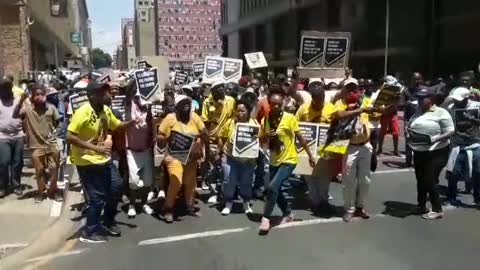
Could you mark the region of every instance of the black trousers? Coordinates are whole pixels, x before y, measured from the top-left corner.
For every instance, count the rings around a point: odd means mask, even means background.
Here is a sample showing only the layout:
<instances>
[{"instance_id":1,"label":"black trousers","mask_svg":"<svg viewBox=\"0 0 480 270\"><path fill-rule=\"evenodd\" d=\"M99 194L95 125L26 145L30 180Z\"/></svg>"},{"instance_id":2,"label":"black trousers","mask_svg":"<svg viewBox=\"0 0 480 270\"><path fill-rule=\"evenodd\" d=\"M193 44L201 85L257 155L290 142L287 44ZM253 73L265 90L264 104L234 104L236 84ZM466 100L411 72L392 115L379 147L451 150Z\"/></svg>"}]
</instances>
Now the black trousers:
<instances>
[{"instance_id":1,"label":"black trousers","mask_svg":"<svg viewBox=\"0 0 480 270\"><path fill-rule=\"evenodd\" d=\"M414 151L414 165L417 182L417 194L418 206L424 208L426 205L428 195L432 206L432 211L437 212L442 212L442 208L439 196L439 192L437 186L439 175L448 160L449 154L449 147L445 147L445 148L433 151L422 152Z\"/></svg>"}]
</instances>

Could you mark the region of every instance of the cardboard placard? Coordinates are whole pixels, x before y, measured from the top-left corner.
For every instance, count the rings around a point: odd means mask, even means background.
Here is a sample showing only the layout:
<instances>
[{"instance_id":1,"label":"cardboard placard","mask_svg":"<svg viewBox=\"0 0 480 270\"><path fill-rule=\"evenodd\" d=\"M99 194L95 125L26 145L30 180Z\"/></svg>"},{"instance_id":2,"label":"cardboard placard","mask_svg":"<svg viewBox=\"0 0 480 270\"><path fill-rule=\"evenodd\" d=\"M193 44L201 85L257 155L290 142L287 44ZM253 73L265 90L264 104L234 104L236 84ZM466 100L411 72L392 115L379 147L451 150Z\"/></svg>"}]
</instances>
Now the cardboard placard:
<instances>
[{"instance_id":1,"label":"cardboard placard","mask_svg":"<svg viewBox=\"0 0 480 270\"><path fill-rule=\"evenodd\" d=\"M319 127L317 145L317 150L316 152L318 156L323 156L327 153L345 154L349 145L349 140L335 140L325 147L328 135L328 130L330 129L330 125L324 124L320 124Z\"/></svg>"},{"instance_id":2,"label":"cardboard placard","mask_svg":"<svg viewBox=\"0 0 480 270\"><path fill-rule=\"evenodd\" d=\"M245 58L250 69L255 69L259 68L268 67L268 63L267 62L263 52L256 52L254 53L249 53L245 54Z\"/></svg>"},{"instance_id":3,"label":"cardboard placard","mask_svg":"<svg viewBox=\"0 0 480 270\"><path fill-rule=\"evenodd\" d=\"M225 82L238 82L242 75L243 60L230 58L214 57L206 57L205 62L202 82L206 83Z\"/></svg>"},{"instance_id":4,"label":"cardboard placard","mask_svg":"<svg viewBox=\"0 0 480 270\"><path fill-rule=\"evenodd\" d=\"M118 120L125 121L125 112L126 100L126 96L124 95L120 95L112 98L111 105L112 110L114 110L118 111L121 115L121 119Z\"/></svg>"},{"instance_id":5,"label":"cardboard placard","mask_svg":"<svg viewBox=\"0 0 480 270\"><path fill-rule=\"evenodd\" d=\"M176 71L175 74L175 84L180 86L185 85L188 81L188 73L185 71Z\"/></svg>"},{"instance_id":6,"label":"cardboard placard","mask_svg":"<svg viewBox=\"0 0 480 270\"><path fill-rule=\"evenodd\" d=\"M69 103L72 109L72 113L76 113L74 112L80 108L80 107L89 102L88 96L86 95L74 94L69 97Z\"/></svg>"},{"instance_id":7,"label":"cardboard placard","mask_svg":"<svg viewBox=\"0 0 480 270\"><path fill-rule=\"evenodd\" d=\"M141 96L144 100L148 100L155 92L158 89L159 85L158 76L158 72L157 68L150 68L152 69L144 70L136 70L134 71L134 75L136 80L137 88Z\"/></svg>"},{"instance_id":8,"label":"cardboard placard","mask_svg":"<svg viewBox=\"0 0 480 270\"><path fill-rule=\"evenodd\" d=\"M305 78L341 78L345 77L345 69L348 68L349 62L351 37L351 33L345 32L329 32L307 31L303 31L300 42L299 65L298 69L300 77Z\"/></svg>"},{"instance_id":9,"label":"cardboard placard","mask_svg":"<svg viewBox=\"0 0 480 270\"><path fill-rule=\"evenodd\" d=\"M259 126L245 123L237 123L235 128L235 134L234 138L232 155L235 157L244 158L250 158L254 159L258 157L259 153L259 141L258 136L259 130Z\"/></svg>"},{"instance_id":10,"label":"cardboard placard","mask_svg":"<svg viewBox=\"0 0 480 270\"><path fill-rule=\"evenodd\" d=\"M203 75L204 70L205 66L205 62L200 62L196 63L193 63L192 65L193 77L197 79L202 77Z\"/></svg>"},{"instance_id":11,"label":"cardboard placard","mask_svg":"<svg viewBox=\"0 0 480 270\"><path fill-rule=\"evenodd\" d=\"M318 135L319 125L314 123L300 122L299 125L302 136L305 140L311 152L315 159L317 158L315 154L317 147ZM304 148L300 144L300 143L296 137L295 141L296 147L298 154L298 162L296 167L293 173L300 175L311 175L314 169L310 165L308 155Z\"/></svg>"},{"instance_id":12,"label":"cardboard placard","mask_svg":"<svg viewBox=\"0 0 480 270\"><path fill-rule=\"evenodd\" d=\"M244 60L228 58L224 58L223 78L225 82L233 82L238 83L242 75L243 61Z\"/></svg>"},{"instance_id":13,"label":"cardboard placard","mask_svg":"<svg viewBox=\"0 0 480 270\"><path fill-rule=\"evenodd\" d=\"M400 89L398 89L394 87L383 87L380 91L375 101L374 106L374 107L378 107L385 106L387 107L394 104L396 102L396 98L399 93Z\"/></svg>"},{"instance_id":14,"label":"cardboard placard","mask_svg":"<svg viewBox=\"0 0 480 270\"><path fill-rule=\"evenodd\" d=\"M170 155L179 160L182 164L186 165L189 159L190 153L192 149L195 140L195 136L184 134L174 131L172 131L170 135L167 148Z\"/></svg>"},{"instance_id":15,"label":"cardboard placard","mask_svg":"<svg viewBox=\"0 0 480 270\"><path fill-rule=\"evenodd\" d=\"M152 115L154 118L159 116L160 115L164 112L163 107L161 104L152 104L151 107L151 111Z\"/></svg>"}]
</instances>

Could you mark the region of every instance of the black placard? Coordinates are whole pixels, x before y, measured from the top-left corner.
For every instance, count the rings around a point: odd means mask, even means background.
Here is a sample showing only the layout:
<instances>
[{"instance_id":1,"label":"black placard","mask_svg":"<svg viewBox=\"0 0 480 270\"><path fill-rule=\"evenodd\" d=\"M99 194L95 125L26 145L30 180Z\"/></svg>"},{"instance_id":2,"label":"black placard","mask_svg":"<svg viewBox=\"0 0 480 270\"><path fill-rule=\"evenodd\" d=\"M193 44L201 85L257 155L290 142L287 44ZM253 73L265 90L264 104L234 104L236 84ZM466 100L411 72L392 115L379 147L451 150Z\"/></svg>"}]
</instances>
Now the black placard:
<instances>
[{"instance_id":1,"label":"black placard","mask_svg":"<svg viewBox=\"0 0 480 270\"><path fill-rule=\"evenodd\" d=\"M70 105L72 109L72 113L75 113L75 111L85 104L89 102L88 97L86 94L73 94L75 95L71 95L69 98Z\"/></svg>"},{"instance_id":2,"label":"black placard","mask_svg":"<svg viewBox=\"0 0 480 270\"><path fill-rule=\"evenodd\" d=\"M229 81L237 77L236 82L240 79L242 72L242 67L243 61L241 60L233 60L225 59L224 64L223 74L226 81Z\"/></svg>"},{"instance_id":3,"label":"black placard","mask_svg":"<svg viewBox=\"0 0 480 270\"><path fill-rule=\"evenodd\" d=\"M180 86L186 84L188 80L188 73L184 71L176 71L175 74L175 84Z\"/></svg>"},{"instance_id":4,"label":"black placard","mask_svg":"<svg viewBox=\"0 0 480 270\"><path fill-rule=\"evenodd\" d=\"M416 146L422 146L429 145L432 143L431 136L421 133L414 131L413 129L407 128L407 132L408 136L407 140L409 145Z\"/></svg>"},{"instance_id":5,"label":"black placard","mask_svg":"<svg viewBox=\"0 0 480 270\"><path fill-rule=\"evenodd\" d=\"M343 62L346 56L346 54L348 46L348 39L346 38L327 38L326 43L325 62L325 66L332 66L336 64L337 63L342 62L341 66L343 66Z\"/></svg>"},{"instance_id":6,"label":"black placard","mask_svg":"<svg viewBox=\"0 0 480 270\"><path fill-rule=\"evenodd\" d=\"M234 140L233 154L234 157L249 158L254 158L258 157L259 143L258 136L259 130L259 126L248 124L237 123Z\"/></svg>"},{"instance_id":7,"label":"black placard","mask_svg":"<svg viewBox=\"0 0 480 270\"><path fill-rule=\"evenodd\" d=\"M323 55L324 51L324 47L325 39L320 37L311 37L303 36L301 42L301 59L302 65L307 66L314 62L315 61L321 59ZM318 64L320 65L320 61Z\"/></svg>"},{"instance_id":8,"label":"black placard","mask_svg":"<svg viewBox=\"0 0 480 270\"><path fill-rule=\"evenodd\" d=\"M301 131L302 136L306 142L308 147L315 146L316 146L317 142L318 134L318 125L309 123L299 123L300 133ZM295 141L297 152L299 153L305 150L301 145L297 137Z\"/></svg>"},{"instance_id":9,"label":"black placard","mask_svg":"<svg viewBox=\"0 0 480 270\"><path fill-rule=\"evenodd\" d=\"M205 74L204 75L208 78L214 77L215 76L221 73L223 69L223 61L222 59L208 58L206 60L205 70Z\"/></svg>"},{"instance_id":10,"label":"black placard","mask_svg":"<svg viewBox=\"0 0 480 270\"><path fill-rule=\"evenodd\" d=\"M326 144L327 136L328 136L327 134L330 127L329 125L319 125L317 144L317 148L318 147L322 146Z\"/></svg>"},{"instance_id":11,"label":"black placard","mask_svg":"<svg viewBox=\"0 0 480 270\"><path fill-rule=\"evenodd\" d=\"M189 157L195 138L194 136L183 134L175 131L171 131L168 143L168 152L183 164L187 164Z\"/></svg>"},{"instance_id":12,"label":"black placard","mask_svg":"<svg viewBox=\"0 0 480 270\"><path fill-rule=\"evenodd\" d=\"M122 121L125 121L125 112L126 100L126 96L122 95L118 96L116 96L112 98L111 105L112 110L114 110L121 114L120 120Z\"/></svg>"},{"instance_id":13,"label":"black placard","mask_svg":"<svg viewBox=\"0 0 480 270\"><path fill-rule=\"evenodd\" d=\"M202 77L204 71L205 63L203 62L199 62L201 63L193 63L192 65L193 75L195 78L199 78Z\"/></svg>"},{"instance_id":14,"label":"black placard","mask_svg":"<svg viewBox=\"0 0 480 270\"><path fill-rule=\"evenodd\" d=\"M147 100L153 95L156 90L158 86L158 73L157 68L150 68L152 69L144 70L136 70L134 73L137 85L137 88L140 94L143 99Z\"/></svg>"}]
</instances>

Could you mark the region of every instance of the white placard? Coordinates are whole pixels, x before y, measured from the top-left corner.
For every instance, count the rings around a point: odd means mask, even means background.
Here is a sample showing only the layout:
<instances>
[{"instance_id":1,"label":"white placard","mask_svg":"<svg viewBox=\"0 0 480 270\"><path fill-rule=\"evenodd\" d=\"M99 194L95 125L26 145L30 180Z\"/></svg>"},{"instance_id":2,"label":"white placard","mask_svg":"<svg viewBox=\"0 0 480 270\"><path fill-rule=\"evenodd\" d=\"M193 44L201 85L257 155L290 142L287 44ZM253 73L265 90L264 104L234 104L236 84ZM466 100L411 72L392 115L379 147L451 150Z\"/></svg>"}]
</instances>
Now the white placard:
<instances>
[{"instance_id":1,"label":"white placard","mask_svg":"<svg viewBox=\"0 0 480 270\"><path fill-rule=\"evenodd\" d=\"M268 64L265 57L263 52L256 52L254 53L249 53L245 54L245 58L250 69L254 69L259 68L268 67Z\"/></svg>"}]
</instances>

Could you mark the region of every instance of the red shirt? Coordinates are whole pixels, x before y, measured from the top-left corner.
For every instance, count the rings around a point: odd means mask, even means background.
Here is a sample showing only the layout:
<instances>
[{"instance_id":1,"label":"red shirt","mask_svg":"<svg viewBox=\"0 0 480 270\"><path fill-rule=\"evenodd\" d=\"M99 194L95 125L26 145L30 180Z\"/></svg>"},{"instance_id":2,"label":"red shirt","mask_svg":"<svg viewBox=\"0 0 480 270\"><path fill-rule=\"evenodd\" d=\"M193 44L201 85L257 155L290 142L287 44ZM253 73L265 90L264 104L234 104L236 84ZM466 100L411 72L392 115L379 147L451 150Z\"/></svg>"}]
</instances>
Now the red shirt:
<instances>
[{"instance_id":1,"label":"red shirt","mask_svg":"<svg viewBox=\"0 0 480 270\"><path fill-rule=\"evenodd\" d=\"M258 103L258 110L256 118L259 124L260 122L261 124L261 120L269 114L270 110L270 106L267 97L263 97Z\"/></svg>"}]
</instances>

